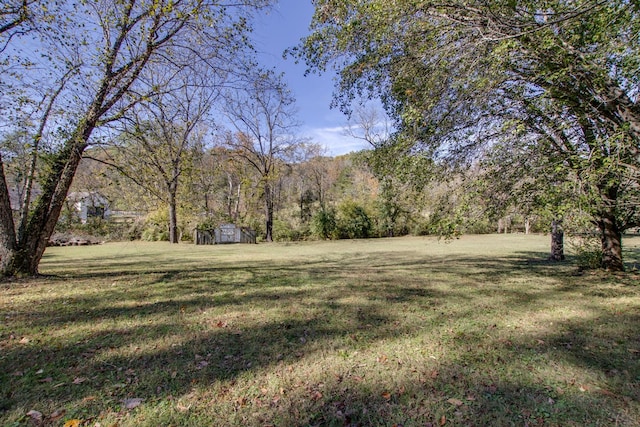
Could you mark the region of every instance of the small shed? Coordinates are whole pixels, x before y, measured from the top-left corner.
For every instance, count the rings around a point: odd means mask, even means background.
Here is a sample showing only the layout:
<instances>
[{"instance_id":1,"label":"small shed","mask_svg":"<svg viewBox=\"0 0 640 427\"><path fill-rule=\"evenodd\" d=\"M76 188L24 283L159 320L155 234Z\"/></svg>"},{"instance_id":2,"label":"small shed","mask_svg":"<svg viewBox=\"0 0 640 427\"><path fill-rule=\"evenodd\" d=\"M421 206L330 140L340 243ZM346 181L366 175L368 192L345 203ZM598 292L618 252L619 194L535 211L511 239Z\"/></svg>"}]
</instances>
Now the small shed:
<instances>
[{"instance_id":1,"label":"small shed","mask_svg":"<svg viewBox=\"0 0 640 427\"><path fill-rule=\"evenodd\" d=\"M239 243L247 243L256 244L256 232L246 227L240 227L233 224L223 224L213 230L209 229L196 229L194 239L195 244L200 245Z\"/></svg>"},{"instance_id":2,"label":"small shed","mask_svg":"<svg viewBox=\"0 0 640 427\"><path fill-rule=\"evenodd\" d=\"M68 195L67 200L79 216L80 220L83 224L87 222L88 218L95 217L102 219L108 219L111 213L108 200L100 194L96 192L73 192Z\"/></svg>"}]
</instances>

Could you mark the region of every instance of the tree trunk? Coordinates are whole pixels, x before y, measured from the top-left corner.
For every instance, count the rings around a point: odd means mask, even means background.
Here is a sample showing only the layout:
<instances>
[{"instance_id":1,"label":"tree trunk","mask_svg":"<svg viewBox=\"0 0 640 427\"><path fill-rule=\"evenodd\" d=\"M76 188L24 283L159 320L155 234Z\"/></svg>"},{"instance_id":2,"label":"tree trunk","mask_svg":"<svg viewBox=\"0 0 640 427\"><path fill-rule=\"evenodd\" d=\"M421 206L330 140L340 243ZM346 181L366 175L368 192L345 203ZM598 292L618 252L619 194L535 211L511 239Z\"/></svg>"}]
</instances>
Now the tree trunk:
<instances>
[{"instance_id":1,"label":"tree trunk","mask_svg":"<svg viewBox=\"0 0 640 427\"><path fill-rule=\"evenodd\" d=\"M273 212L274 208L273 197L271 186L267 183L264 188L265 196L265 207L266 225L265 223L266 230L265 237L265 241L269 242L273 242Z\"/></svg>"},{"instance_id":2,"label":"tree trunk","mask_svg":"<svg viewBox=\"0 0 640 427\"><path fill-rule=\"evenodd\" d=\"M602 268L612 271L624 271L624 267L622 253L622 231L619 225L616 214L616 210L618 194L618 185L604 185L599 188L603 203L596 222L599 228L601 236L602 261L601 264Z\"/></svg>"},{"instance_id":3,"label":"tree trunk","mask_svg":"<svg viewBox=\"0 0 640 427\"><path fill-rule=\"evenodd\" d=\"M624 271L624 267L622 253L622 234L617 223L615 215L611 212L605 212L598 223L601 235L602 249L602 267L611 271Z\"/></svg>"},{"instance_id":4,"label":"tree trunk","mask_svg":"<svg viewBox=\"0 0 640 427\"><path fill-rule=\"evenodd\" d=\"M561 220L557 219L553 219L551 226L551 252L549 258L550 261L561 261L565 259L564 250L564 246L563 242L564 234L561 223Z\"/></svg>"},{"instance_id":5,"label":"tree trunk","mask_svg":"<svg viewBox=\"0 0 640 427\"><path fill-rule=\"evenodd\" d=\"M19 241L14 241L13 250L6 243L9 239L0 239L2 246L0 252L8 252L1 264L1 274L5 276L33 276L38 274L38 267L57 222L66 199L67 194L89 138L95 126L95 120L87 120L77 130L74 135L56 155L46 176L42 177L43 184L41 193L30 216L24 235ZM6 223L0 231L4 231Z\"/></svg>"},{"instance_id":6,"label":"tree trunk","mask_svg":"<svg viewBox=\"0 0 640 427\"><path fill-rule=\"evenodd\" d=\"M529 217L525 218L525 234L528 235L530 234L531 228L531 221Z\"/></svg>"},{"instance_id":7,"label":"tree trunk","mask_svg":"<svg viewBox=\"0 0 640 427\"><path fill-rule=\"evenodd\" d=\"M5 275L11 270L16 256L16 243L15 226L13 220L13 213L11 208L9 191L6 182L1 154L0 155L0 276Z\"/></svg>"},{"instance_id":8,"label":"tree trunk","mask_svg":"<svg viewBox=\"0 0 640 427\"><path fill-rule=\"evenodd\" d=\"M171 186L169 193L169 242L173 244L179 243L179 232L177 224L177 216L176 195L175 188Z\"/></svg>"}]
</instances>

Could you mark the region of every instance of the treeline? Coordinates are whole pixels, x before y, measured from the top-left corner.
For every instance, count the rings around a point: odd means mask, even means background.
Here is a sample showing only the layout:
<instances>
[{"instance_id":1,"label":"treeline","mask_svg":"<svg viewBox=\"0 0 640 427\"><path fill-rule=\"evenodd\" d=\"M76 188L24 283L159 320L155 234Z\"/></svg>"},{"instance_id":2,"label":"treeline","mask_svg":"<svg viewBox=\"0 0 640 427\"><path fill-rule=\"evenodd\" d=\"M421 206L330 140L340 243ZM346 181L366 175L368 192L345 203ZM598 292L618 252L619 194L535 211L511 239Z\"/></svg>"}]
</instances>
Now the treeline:
<instances>
[{"instance_id":1,"label":"treeline","mask_svg":"<svg viewBox=\"0 0 640 427\"><path fill-rule=\"evenodd\" d=\"M176 197L179 241L192 241L195 228L212 228L224 223L233 223L254 229L263 241L266 234L265 179L269 179L273 202L273 240L282 241L365 238L417 235L455 236L465 233L528 232L548 231L550 220L539 212L518 209L518 205L496 207L478 190L478 181L461 176L458 180L437 181L431 178L428 164L422 163L419 157L413 156L402 161L395 159L395 168L403 173L378 173L380 161L388 168L392 160L381 160L379 152L365 151L334 157L324 156L318 146L300 144L298 152L305 157L295 162L275 158L274 174L264 177L243 158L237 150L222 146L207 149L193 148L181 179L181 184ZM135 175L116 160L118 156L113 150L95 149L88 151L80 166L71 191L97 193L108 199L114 215L110 219L92 218L82 225L72 204L68 202L57 227L58 232L76 231L97 235L110 239L169 240L169 207L159 182L151 171L137 170Z\"/></svg>"}]
</instances>

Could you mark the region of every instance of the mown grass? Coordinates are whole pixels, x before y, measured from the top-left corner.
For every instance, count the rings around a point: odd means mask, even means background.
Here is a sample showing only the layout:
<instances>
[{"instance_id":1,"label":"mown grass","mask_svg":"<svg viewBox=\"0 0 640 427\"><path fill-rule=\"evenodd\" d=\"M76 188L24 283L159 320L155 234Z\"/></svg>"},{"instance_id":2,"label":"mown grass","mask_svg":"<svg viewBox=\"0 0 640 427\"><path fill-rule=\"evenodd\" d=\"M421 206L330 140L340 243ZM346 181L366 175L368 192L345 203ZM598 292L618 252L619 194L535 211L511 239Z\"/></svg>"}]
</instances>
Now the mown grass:
<instances>
[{"instance_id":1,"label":"mown grass","mask_svg":"<svg viewBox=\"0 0 640 427\"><path fill-rule=\"evenodd\" d=\"M374 425L553 426L640 426L640 277L636 271L618 275L578 271L571 263L547 264L548 236L467 236L451 243L425 238L205 247L131 242L92 247L48 249L40 269L48 278L0 283L0 425L37 425L32 410L42 414L42 425L61 425L73 419L87 426L234 426ZM628 267L640 264L640 237L625 239Z\"/></svg>"}]
</instances>

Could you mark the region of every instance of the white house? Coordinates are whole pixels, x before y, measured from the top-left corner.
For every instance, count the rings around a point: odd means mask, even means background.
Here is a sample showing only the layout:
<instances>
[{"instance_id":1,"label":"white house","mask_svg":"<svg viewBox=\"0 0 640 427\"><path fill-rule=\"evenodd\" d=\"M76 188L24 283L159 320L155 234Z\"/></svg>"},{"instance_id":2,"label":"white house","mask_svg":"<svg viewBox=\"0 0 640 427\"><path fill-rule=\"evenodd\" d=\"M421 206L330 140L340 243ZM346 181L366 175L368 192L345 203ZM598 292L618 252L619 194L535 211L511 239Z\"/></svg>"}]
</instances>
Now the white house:
<instances>
[{"instance_id":1,"label":"white house","mask_svg":"<svg viewBox=\"0 0 640 427\"><path fill-rule=\"evenodd\" d=\"M96 217L103 219L108 219L111 214L108 200L100 194L96 192L72 192L67 196L67 201L73 209L78 215L82 224L86 223L88 218Z\"/></svg>"}]
</instances>

